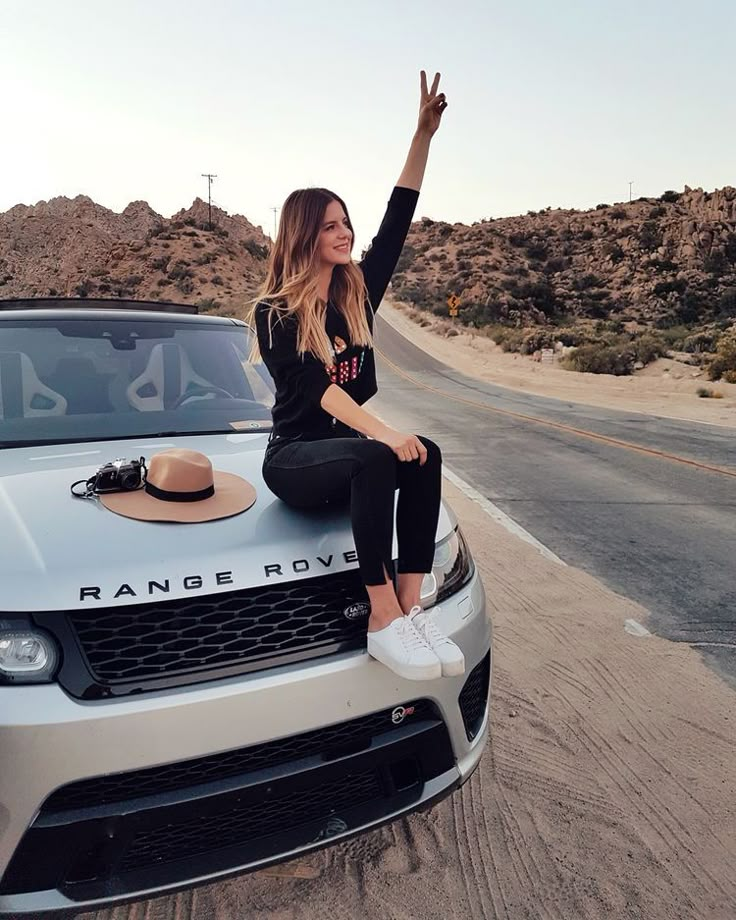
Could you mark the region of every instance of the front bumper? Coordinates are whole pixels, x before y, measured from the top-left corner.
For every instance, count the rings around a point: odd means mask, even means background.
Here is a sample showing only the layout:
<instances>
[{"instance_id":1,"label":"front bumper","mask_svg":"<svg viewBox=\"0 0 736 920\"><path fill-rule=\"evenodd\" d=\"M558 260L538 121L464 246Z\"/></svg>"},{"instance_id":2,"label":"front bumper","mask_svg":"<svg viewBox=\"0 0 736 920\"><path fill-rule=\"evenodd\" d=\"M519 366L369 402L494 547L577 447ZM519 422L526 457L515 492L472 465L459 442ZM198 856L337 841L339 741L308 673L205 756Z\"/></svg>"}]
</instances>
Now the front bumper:
<instances>
[{"instance_id":1,"label":"front bumper","mask_svg":"<svg viewBox=\"0 0 736 920\"><path fill-rule=\"evenodd\" d=\"M290 665L251 675L113 701L81 702L66 695L57 685L0 688L0 916L31 916L43 912L92 910L111 903L142 899L257 868L327 845L433 803L463 783L480 761L487 733L486 690L490 667L490 635L482 586L476 574L470 584L442 605L441 626L465 651L466 675L424 683L403 681L363 653L346 653L306 664ZM298 749L287 763L263 759L248 773L201 776L196 785L173 785L165 791L140 786L133 797L98 801L93 805L68 797L61 808L49 809L63 787L88 779L179 765L225 752L268 748L276 739L294 739ZM316 755L312 736L329 726L360 725L385 713L387 717L368 742ZM419 720L387 724L395 709L419 699ZM312 738L302 757L298 745ZM477 718L469 725L469 706Z\"/></svg>"}]
</instances>

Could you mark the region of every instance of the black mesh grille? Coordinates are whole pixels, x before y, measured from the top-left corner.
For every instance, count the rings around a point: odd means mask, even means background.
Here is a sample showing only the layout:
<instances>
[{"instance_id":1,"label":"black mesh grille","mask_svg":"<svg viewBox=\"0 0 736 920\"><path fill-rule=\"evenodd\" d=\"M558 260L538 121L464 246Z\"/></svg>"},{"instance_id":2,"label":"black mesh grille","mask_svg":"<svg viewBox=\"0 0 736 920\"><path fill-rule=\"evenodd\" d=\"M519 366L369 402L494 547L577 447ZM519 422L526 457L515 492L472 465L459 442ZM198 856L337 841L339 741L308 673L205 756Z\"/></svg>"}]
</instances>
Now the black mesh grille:
<instances>
[{"instance_id":1,"label":"black mesh grille","mask_svg":"<svg viewBox=\"0 0 736 920\"><path fill-rule=\"evenodd\" d=\"M204 816L192 821L168 824L154 830L144 831L136 836L118 870L124 872L172 861L234 845L250 843L255 839L294 829L317 818L327 818L332 814L381 797L383 792L379 779L374 771L367 771L359 774L347 775L338 780L311 787L307 795L300 792L287 794L279 798L239 806L229 812Z\"/></svg>"},{"instance_id":2,"label":"black mesh grille","mask_svg":"<svg viewBox=\"0 0 736 920\"><path fill-rule=\"evenodd\" d=\"M490 672L490 651L485 657L473 670L468 677L459 698L459 703L468 739L472 740L477 734L481 727L487 706Z\"/></svg>"},{"instance_id":3,"label":"black mesh grille","mask_svg":"<svg viewBox=\"0 0 736 920\"><path fill-rule=\"evenodd\" d=\"M393 728L391 708L356 719L266 743L177 763L79 781L57 790L44 804L43 813L66 809L91 807L134 799L138 797L192 787L217 780L240 776L262 769L295 761L302 758L319 755L325 760L362 750L369 745L372 738ZM404 705L409 715L404 718L407 723L435 717L434 706L425 699Z\"/></svg>"},{"instance_id":4,"label":"black mesh grille","mask_svg":"<svg viewBox=\"0 0 736 920\"><path fill-rule=\"evenodd\" d=\"M175 674L203 672L241 665L245 671L272 666L278 658L288 656L293 660L328 653L338 648L359 647L365 642L367 616L348 620L343 611L352 604L368 601L358 570L232 592L138 605L68 612L68 617L94 678L103 685L153 680Z\"/></svg>"}]
</instances>

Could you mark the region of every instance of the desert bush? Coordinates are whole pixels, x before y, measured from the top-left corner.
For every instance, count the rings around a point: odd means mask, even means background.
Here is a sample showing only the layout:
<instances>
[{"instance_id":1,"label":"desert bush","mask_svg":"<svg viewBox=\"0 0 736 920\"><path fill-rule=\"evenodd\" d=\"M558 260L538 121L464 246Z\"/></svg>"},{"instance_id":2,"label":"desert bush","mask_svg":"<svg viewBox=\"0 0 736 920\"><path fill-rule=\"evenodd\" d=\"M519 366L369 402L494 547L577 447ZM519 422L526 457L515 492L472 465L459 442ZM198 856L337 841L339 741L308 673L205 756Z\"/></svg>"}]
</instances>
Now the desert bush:
<instances>
[{"instance_id":1,"label":"desert bush","mask_svg":"<svg viewBox=\"0 0 736 920\"><path fill-rule=\"evenodd\" d=\"M724 252L718 250L710 252L705 258L703 264L705 270L714 276L719 277L723 275L727 268L727 261Z\"/></svg>"},{"instance_id":2,"label":"desert bush","mask_svg":"<svg viewBox=\"0 0 736 920\"><path fill-rule=\"evenodd\" d=\"M615 220L619 220L626 219L628 215L627 211L621 207L613 207L609 212L610 217Z\"/></svg>"},{"instance_id":3,"label":"desert bush","mask_svg":"<svg viewBox=\"0 0 736 920\"><path fill-rule=\"evenodd\" d=\"M484 326L484 331L494 343L498 345L505 351L518 351L525 334L523 330L497 323L491 323Z\"/></svg>"},{"instance_id":4,"label":"desert bush","mask_svg":"<svg viewBox=\"0 0 736 920\"><path fill-rule=\"evenodd\" d=\"M570 347L576 347L590 342L590 338L584 329L570 328L560 328L555 331L555 339L565 346Z\"/></svg>"},{"instance_id":5,"label":"desert bush","mask_svg":"<svg viewBox=\"0 0 736 920\"><path fill-rule=\"evenodd\" d=\"M83 279L75 288L75 293L77 297L86 298L93 292L95 285L90 279Z\"/></svg>"},{"instance_id":6,"label":"desert bush","mask_svg":"<svg viewBox=\"0 0 736 920\"><path fill-rule=\"evenodd\" d=\"M593 287L599 287L603 282L599 277L592 273L587 273L574 279L573 284L574 290L583 291Z\"/></svg>"},{"instance_id":7,"label":"desert bush","mask_svg":"<svg viewBox=\"0 0 736 920\"><path fill-rule=\"evenodd\" d=\"M710 380L719 380L727 371L736 371L736 327L722 334L718 340L716 347L716 356L708 367L708 375Z\"/></svg>"},{"instance_id":8,"label":"desert bush","mask_svg":"<svg viewBox=\"0 0 736 920\"><path fill-rule=\"evenodd\" d=\"M209 312L220 309L221 302L213 298L203 298L198 300L196 304L199 310L203 312Z\"/></svg>"},{"instance_id":9,"label":"desert bush","mask_svg":"<svg viewBox=\"0 0 736 920\"><path fill-rule=\"evenodd\" d=\"M519 349L522 354L530 355L543 348L553 348L556 334L551 330L542 328L532 330L525 335L522 341Z\"/></svg>"},{"instance_id":10,"label":"desert bush","mask_svg":"<svg viewBox=\"0 0 736 920\"><path fill-rule=\"evenodd\" d=\"M255 239L251 238L246 240L242 243L244 249L250 253L254 257L260 259L267 259L269 252L269 247L264 244L259 244Z\"/></svg>"},{"instance_id":11,"label":"desert bush","mask_svg":"<svg viewBox=\"0 0 736 920\"><path fill-rule=\"evenodd\" d=\"M633 339L631 343L635 360L647 365L656 358L665 354L667 350L666 344L663 338L659 335L651 333L645 333Z\"/></svg>"},{"instance_id":12,"label":"desert bush","mask_svg":"<svg viewBox=\"0 0 736 920\"><path fill-rule=\"evenodd\" d=\"M548 275L557 273L563 271L567 266L567 260L561 257L555 257L548 259L543 268L544 273Z\"/></svg>"},{"instance_id":13,"label":"desert bush","mask_svg":"<svg viewBox=\"0 0 736 920\"><path fill-rule=\"evenodd\" d=\"M598 203L600 204L596 205L596 210L600 210L609 208L610 206L609 204L605 203Z\"/></svg>"},{"instance_id":14,"label":"desert bush","mask_svg":"<svg viewBox=\"0 0 736 920\"><path fill-rule=\"evenodd\" d=\"M224 283L222 276L218 274L212 275L211 282L212 284L218 286L222 286Z\"/></svg>"},{"instance_id":15,"label":"desert bush","mask_svg":"<svg viewBox=\"0 0 736 920\"><path fill-rule=\"evenodd\" d=\"M678 201L682 194L672 190L667 190L660 196L658 200L662 202L670 203L674 203Z\"/></svg>"},{"instance_id":16,"label":"desert bush","mask_svg":"<svg viewBox=\"0 0 736 920\"><path fill-rule=\"evenodd\" d=\"M156 283L158 287L164 287L169 285L173 282L168 278L162 278L156 281Z\"/></svg>"},{"instance_id":17,"label":"desert bush","mask_svg":"<svg viewBox=\"0 0 736 920\"><path fill-rule=\"evenodd\" d=\"M193 248L200 249L205 248L205 243L200 240L194 240L192 244Z\"/></svg>"},{"instance_id":18,"label":"desert bush","mask_svg":"<svg viewBox=\"0 0 736 920\"><path fill-rule=\"evenodd\" d=\"M736 288L729 288L719 298L717 307L719 315L725 317L736 317Z\"/></svg>"},{"instance_id":19,"label":"desert bush","mask_svg":"<svg viewBox=\"0 0 736 920\"><path fill-rule=\"evenodd\" d=\"M154 269L162 271L166 271L171 258L168 254L163 256L152 259L151 264Z\"/></svg>"},{"instance_id":20,"label":"desert bush","mask_svg":"<svg viewBox=\"0 0 736 920\"><path fill-rule=\"evenodd\" d=\"M503 351L508 352L520 352L525 335L525 331L522 329L507 327L500 327L505 328L505 332L501 335L499 341L498 333L494 334L494 341L499 344Z\"/></svg>"},{"instance_id":21,"label":"desert bush","mask_svg":"<svg viewBox=\"0 0 736 920\"><path fill-rule=\"evenodd\" d=\"M736 384L736 370L728 370L723 373L722 378L726 383Z\"/></svg>"},{"instance_id":22,"label":"desert bush","mask_svg":"<svg viewBox=\"0 0 736 920\"><path fill-rule=\"evenodd\" d=\"M591 343L574 349L562 362L563 366L579 372L586 372L598 374L611 374L617 376L623 376L631 373L636 359L632 348L627 344L621 343L613 345Z\"/></svg>"},{"instance_id":23,"label":"desert bush","mask_svg":"<svg viewBox=\"0 0 736 920\"><path fill-rule=\"evenodd\" d=\"M677 343L682 351L693 354L714 351L716 342L718 338L718 334L715 330L710 332L702 331L687 336L683 338Z\"/></svg>"},{"instance_id":24,"label":"desert bush","mask_svg":"<svg viewBox=\"0 0 736 920\"><path fill-rule=\"evenodd\" d=\"M614 263L618 263L624 256L624 252L622 248L618 243L611 241L607 241L602 248L602 253L606 258L610 258Z\"/></svg>"},{"instance_id":25,"label":"desert bush","mask_svg":"<svg viewBox=\"0 0 736 920\"><path fill-rule=\"evenodd\" d=\"M587 228L580 233L580 239L587 241L592 239L594 236L593 231L589 228Z\"/></svg>"},{"instance_id":26,"label":"desert bush","mask_svg":"<svg viewBox=\"0 0 736 920\"><path fill-rule=\"evenodd\" d=\"M525 249L526 254L529 259L539 261L546 261L548 253L546 246L540 242L536 242L527 246Z\"/></svg>"},{"instance_id":27,"label":"desert bush","mask_svg":"<svg viewBox=\"0 0 736 920\"><path fill-rule=\"evenodd\" d=\"M662 231L658 224L653 220L646 220L642 225L639 232L639 244L646 250L651 250L656 249L662 245Z\"/></svg>"},{"instance_id":28,"label":"desert bush","mask_svg":"<svg viewBox=\"0 0 736 920\"><path fill-rule=\"evenodd\" d=\"M665 295L671 292L684 293L688 286L686 279L674 279L672 280L665 280L656 283L653 289L653 293L656 295Z\"/></svg>"},{"instance_id":29,"label":"desert bush","mask_svg":"<svg viewBox=\"0 0 736 920\"><path fill-rule=\"evenodd\" d=\"M177 288L184 294L188 294L192 293L194 289L194 285L191 277L181 277L177 282Z\"/></svg>"},{"instance_id":30,"label":"desert bush","mask_svg":"<svg viewBox=\"0 0 736 920\"><path fill-rule=\"evenodd\" d=\"M498 305L494 303L481 304L473 303L461 307L460 312L460 319L463 324L467 326L471 326L478 329L490 326L498 322L500 315L500 309ZM443 314L446 315L446 305Z\"/></svg>"},{"instance_id":31,"label":"desert bush","mask_svg":"<svg viewBox=\"0 0 736 920\"><path fill-rule=\"evenodd\" d=\"M396 271L406 271L411 265L416 255L416 251L414 247L408 244L405 244L402 251L396 266Z\"/></svg>"},{"instance_id":32,"label":"desert bush","mask_svg":"<svg viewBox=\"0 0 736 920\"><path fill-rule=\"evenodd\" d=\"M168 278L174 281L180 281L192 278L194 274L191 268L188 267L188 263L179 260L168 273Z\"/></svg>"},{"instance_id":33,"label":"desert bush","mask_svg":"<svg viewBox=\"0 0 736 920\"><path fill-rule=\"evenodd\" d=\"M650 268L657 271L673 271L677 270L678 266L676 263L669 259L664 259L654 258L649 261Z\"/></svg>"}]
</instances>

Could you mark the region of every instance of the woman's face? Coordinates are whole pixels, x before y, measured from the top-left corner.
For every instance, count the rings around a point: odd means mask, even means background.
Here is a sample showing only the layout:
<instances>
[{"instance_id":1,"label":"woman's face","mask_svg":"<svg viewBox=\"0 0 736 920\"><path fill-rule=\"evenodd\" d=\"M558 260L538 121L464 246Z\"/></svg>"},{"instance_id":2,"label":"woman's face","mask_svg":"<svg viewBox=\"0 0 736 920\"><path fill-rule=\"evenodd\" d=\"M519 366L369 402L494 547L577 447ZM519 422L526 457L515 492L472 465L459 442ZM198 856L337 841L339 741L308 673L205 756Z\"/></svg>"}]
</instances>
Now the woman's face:
<instances>
[{"instance_id":1,"label":"woman's face","mask_svg":"<svg viewBox=\"0 0 736 920\"><path fill-rule=\"evenodd\" d=\"M322 265L341 265L348 264L351 260L351 249L353 234L349 227L347 217L341 204L334 199L328 204L323 218L319 236L318 253Z\"/></svg>"}]
</instances>

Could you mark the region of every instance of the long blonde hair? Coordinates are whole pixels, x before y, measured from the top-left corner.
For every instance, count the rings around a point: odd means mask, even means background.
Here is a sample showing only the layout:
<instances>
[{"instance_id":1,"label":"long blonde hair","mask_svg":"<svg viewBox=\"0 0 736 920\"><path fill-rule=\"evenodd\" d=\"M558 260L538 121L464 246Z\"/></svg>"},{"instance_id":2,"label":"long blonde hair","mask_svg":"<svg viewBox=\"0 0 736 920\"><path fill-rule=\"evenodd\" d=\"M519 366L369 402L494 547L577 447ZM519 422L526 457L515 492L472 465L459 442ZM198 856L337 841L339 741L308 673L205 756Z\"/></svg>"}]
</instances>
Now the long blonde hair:
<instances>
[{"instance_id":1,"label":"long blonde hair","mask_svg":"<svg viewBox=\"0 0 736 920\"><path fill-rule=\"evenodd\" d=\"M336 200L345 212L351 233L353 229L345 204L339 196L325 188L297 189L288 196L282 208L278 233L268 260L266 278L250 310L248 319L255 329L255 308L260 301L269 302L268 327L271 336L274 322L296 317L298 325L297 348L300 355L310 352L329 367L334 362L330 342L325 329L326 303L318 296L319 262L319 238L327 205ZM352 344L372 347L372 337L365 310L366 288L362 272L353 261L347 264L334 266L328 295L344 315ZM257 338L251 356L252 361L259 357Z\"/></svg>"}]
</instances>

